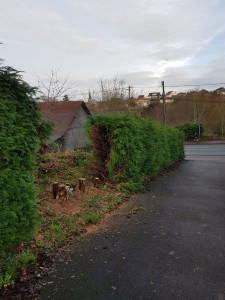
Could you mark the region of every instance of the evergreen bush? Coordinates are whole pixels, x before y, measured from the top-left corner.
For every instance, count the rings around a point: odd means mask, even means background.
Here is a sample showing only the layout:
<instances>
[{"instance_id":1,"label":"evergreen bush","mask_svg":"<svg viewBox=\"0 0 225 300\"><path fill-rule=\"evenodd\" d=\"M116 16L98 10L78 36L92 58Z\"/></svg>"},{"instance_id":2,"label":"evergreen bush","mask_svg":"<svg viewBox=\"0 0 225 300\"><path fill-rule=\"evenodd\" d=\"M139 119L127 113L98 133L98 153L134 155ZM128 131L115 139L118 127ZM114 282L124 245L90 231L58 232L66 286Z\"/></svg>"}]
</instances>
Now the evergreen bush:
<instances>
[{"instance_id":1,"label":"evergreen bush","mask_svg":"<svg viewBox=\"0 0 225 300\"><path fill-rule=\"evenodd\" d=\"M136 190L141 189L145 175L154 174L160 170L170 165L172 161L184 158L183 135L179 130L173 127L165 126L159 124L133 115L108 115L104 116L99 116L91 117L89 124L89 133L92 140L96 158L104 158L104 162L107 167L108 177L115 181L124 180L128 181L124 186L126 190ZM103 145L98 148L95 144L100 140L105 141L105 145L110 145L109 153L101 156L99 153L103 152L104 148L109 149ZM102 165L98 160L93 163L97 165L96 172L98 171L98 165ZM94 134L94 132L102 135L101 139ZM97 132L95 128L99 129Z\"/></svg>"},{"instance_id":2,"label":"evergreen bush","mask_svg":"<svg viewBox=\"0 0 225 300\"><path fill-rule=\"evenodd\" d=\"M202 123L191 122L187 122L176 126L176 128L180 130L180 131L184 133L185 139L186 140L190 140L195 138L195 134L196 132L199 137L199 125L200 127L200 138L203 137L204 128Z\"/></svg>"},{"instance_id":3,"label":"evergreen bush","mask_svg":"<svg viewBox=\"0 0 225 300\"><path fill-rule=\"evenodd\" d=\"M6 250L11 249L16 245L27 240L32 236L36 221L37 210L36 201L36 192L32 173L35 166L35 154L39 147L41 142L52 132L52 125L44 122L33 97L35 93L35 89L31 87L25 82L22 79L19 72L9 67L0 67L0 255L4 255Z\"/></svg>"}]
</instances>

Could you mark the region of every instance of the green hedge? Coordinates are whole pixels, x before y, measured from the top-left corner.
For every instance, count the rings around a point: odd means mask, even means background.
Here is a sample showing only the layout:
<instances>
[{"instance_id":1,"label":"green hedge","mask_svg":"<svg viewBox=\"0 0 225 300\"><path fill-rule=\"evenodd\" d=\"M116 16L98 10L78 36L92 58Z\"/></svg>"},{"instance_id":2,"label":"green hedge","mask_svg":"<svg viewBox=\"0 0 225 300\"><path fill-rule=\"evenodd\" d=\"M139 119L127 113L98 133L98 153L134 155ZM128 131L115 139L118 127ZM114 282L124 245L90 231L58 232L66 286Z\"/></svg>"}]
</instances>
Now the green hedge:
<instances>
[{"instance_id":1,"label":"green hedge","mask_svg":"<svg viewBox=\"0 0 225 300\"><path fill-rule=\"evenodd\" d=\"M97 126L102 126L106 128L107 138L111 144L111 152L107 163L108 167L108 174L111 180L118 181L121 179L128 181L125 188L132 190L139 190L142 186L145 175L155 174L160 170L170 165L173 161L184 158L183 135L180 131L173 127L165 126L159 124L133 115L108 115L106 116L100 116L92 117L89 122L89 133ZM121 172L118 172L118 168L121 168ZM93 139L91 133L89 138Z\"/></svg>"},{"instance_id":2,"label":"green hedge","mask_svg":"<svg viewBox=\"0 0 225 300\"><path fill-rule=\"evenodd\" d=\"M39 112L36 104L32 97L34 94L35 90L22 80L18 72L8 67L1 67L0 70L0 255L4 255L6 250L11 249L19 243L26 241L32 236L36 220L37 211L36 202L36 193L32 171L33 172L35 165L35 154L39 147L41 140L45 138L51 131L51 126L43 122L41 113Z\"/></svg>"},{"instance_id":3,"label":"green hedge","mask_svg":"<svg viewBox=\"0 0 225 300\"><path fill-rule=\"evenodd\" d=\"M185 139L186 140L190 140L195 138L195 134L196 132L199 138L199 124L200 126L200 138L203 137L204 128L202 123L188 122L181 124L176 126L176 128L180 130L180 131L184 133Z\"/></svg>"}]
</instances>

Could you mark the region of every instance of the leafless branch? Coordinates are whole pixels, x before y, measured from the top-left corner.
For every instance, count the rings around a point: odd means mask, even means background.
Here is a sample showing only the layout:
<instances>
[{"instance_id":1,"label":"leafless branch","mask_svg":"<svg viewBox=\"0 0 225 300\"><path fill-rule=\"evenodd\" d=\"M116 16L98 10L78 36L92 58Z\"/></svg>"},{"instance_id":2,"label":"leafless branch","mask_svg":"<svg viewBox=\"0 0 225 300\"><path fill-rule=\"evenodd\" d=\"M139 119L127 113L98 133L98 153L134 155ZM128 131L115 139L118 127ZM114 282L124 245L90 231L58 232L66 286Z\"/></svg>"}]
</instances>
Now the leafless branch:
<instances>
[{"instance_id":1,"label":"leafless branch","mask_svg":"<svg viewBox=\"0 0 225 300\"><path fill-rule=\"evenodd\" d=\"M75 97L76 91L75 89L77 84L71 83L69 82L69 78L68 76L63 79L59 78L58 74L59 74L60 70L59 68L57 69L51 70L50 75L48 75L46 80L44 80L39 77L38 78L38 92L40 99L48 102L49 101L53 101L62 100L63 96L67 95L67 98L74 97Z\"/></svg>"}]
</instances>

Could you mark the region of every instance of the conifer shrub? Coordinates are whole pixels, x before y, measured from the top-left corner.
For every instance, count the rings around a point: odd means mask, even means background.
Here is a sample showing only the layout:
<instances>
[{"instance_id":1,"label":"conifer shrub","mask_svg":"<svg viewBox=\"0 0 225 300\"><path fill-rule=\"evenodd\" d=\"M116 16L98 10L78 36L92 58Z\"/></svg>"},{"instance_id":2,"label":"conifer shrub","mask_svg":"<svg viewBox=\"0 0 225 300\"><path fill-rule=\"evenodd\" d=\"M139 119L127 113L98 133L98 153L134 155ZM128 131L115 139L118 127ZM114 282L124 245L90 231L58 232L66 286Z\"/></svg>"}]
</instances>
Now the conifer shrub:
<instances>
[{"instance_id":1,"label":"conifer shrub","mask_svg":"<svg viewBox=\"0 0 225 300\"><path fill-rule=\"evenodd\" d=\"M190 140L195 138L195 134L196 132L198 136L199 134L199 125L200 127L200 138L203 137L204 128L202 123L191 122L187 122L176 126L176 128L180 130L180 131L184 133L185 139L186 140Z\"/></svg>"},{"instance_id":2,"label":"conifer shrub","mask_svg":"<svg viewBox=\"0 0 225 300\"><path fill-rule=\"evenodd\" d=\"M168 166L174 161L184 158L183 135L179 130L173 127L165 126L159 124L155 122L132 115L107 115L105 116L99 116L91 117L88 128L91 139L93 143L94 155L93 165L98 176L108 177L112 180L116 182L123 180L127 182L123 185L125 190L136 190L141 189L145 175L155 174L160 170Z\"/></svg>"},{"instance_id":3,"label":"conifer shrub","mask_svg":"<svg viewBox=\"0 0 225 300\"><path fill-rule=\"evenodd\" d=\"M9 67L1 67L0 70L0 255L4 255L7 249L11 249L18 244L27 240L32 236L36 221L37 212L36 199L36 193L32 171L33 172L35 165L35 154L39 147L41 142L52 132L52 125L44 122L33 97L35 93L35 89L31 87L25 82L22 79L19 72Z\"/></svg>"}]
</instances>

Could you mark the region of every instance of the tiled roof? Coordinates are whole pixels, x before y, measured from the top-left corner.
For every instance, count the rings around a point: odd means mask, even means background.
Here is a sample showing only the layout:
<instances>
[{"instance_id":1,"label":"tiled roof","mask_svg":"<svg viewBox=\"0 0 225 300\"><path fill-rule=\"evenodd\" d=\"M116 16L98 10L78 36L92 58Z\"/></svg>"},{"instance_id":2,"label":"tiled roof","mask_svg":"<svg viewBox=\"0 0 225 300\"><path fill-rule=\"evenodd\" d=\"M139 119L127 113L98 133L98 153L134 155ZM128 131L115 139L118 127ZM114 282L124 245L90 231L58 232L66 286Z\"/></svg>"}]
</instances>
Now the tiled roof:
<instances>
[{"instance_id":1,"label":"tiled roof","mask_svg":"<svg viewBox=\"0 0 225 300\"><path fill-rule=\"evenodd\" d=\"M39 101L38 106L43 115L46 121L50 121L55 123L55 130L53 134L50 138L52 141L56 141L58 139L63 136L66 131L70 126L76 115L76 113L80 110L81 106L86 112L89 116L91 114L86 105L83 101L57 101L55 102L40 102Z\"/></svg>"},{"instance_id":2,"label":"tiled roof","mask_svg":"<svg viewBox=\"0 0 225 300\"><path fill-rule=\"evenodd\" d=\"M144 98L139 98L136 100L140 101L144 101L142 100L146 101L148 100L149 102L150 100L150 98L148 98L142 97Z\"/></svg>"}]
</instances>

